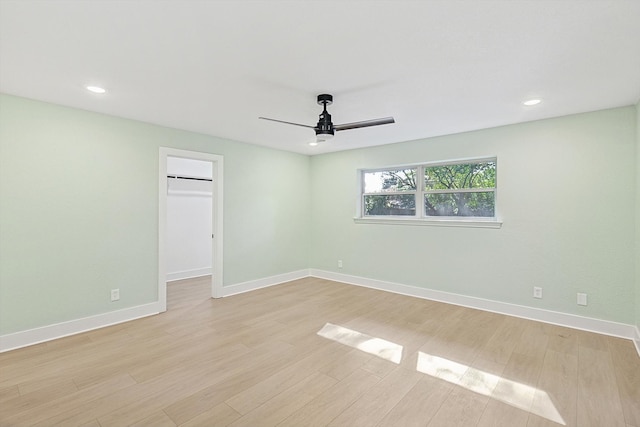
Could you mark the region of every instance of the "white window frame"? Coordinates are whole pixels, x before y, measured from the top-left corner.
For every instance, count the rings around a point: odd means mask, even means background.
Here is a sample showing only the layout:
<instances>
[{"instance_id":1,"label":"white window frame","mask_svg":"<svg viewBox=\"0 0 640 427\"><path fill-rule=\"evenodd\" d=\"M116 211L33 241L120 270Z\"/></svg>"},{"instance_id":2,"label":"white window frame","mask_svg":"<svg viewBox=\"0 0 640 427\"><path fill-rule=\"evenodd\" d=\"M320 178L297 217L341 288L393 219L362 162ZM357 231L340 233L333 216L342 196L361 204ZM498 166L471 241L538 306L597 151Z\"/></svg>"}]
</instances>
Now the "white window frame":
<instances>
[{"instance_id":1,"label":"white window frame","mask_svg":"<svg viewBox=\"0 0 640 427\"><path fill-rule=\"evenodd\" d=\"M353 222L361 224L382 224L432 226L470 227L481 228L499 228L503 225L498 215L498 199L497 195L498 179L496 169L496 184L495 188L460 189L456 191L442 190L426 190L424 180L425 168L436 166L453 165L471 163L495 162L497 167L497 156L487 156L489 157L470 158L392 166L386 166L378 168L364 168L357 171L357 184L358 196L356 206L356 215ZM493 190L495 203L494 217L425 216L424 198L426 194L461 192L485 192ZM416 191L373 193L365 193L365 173L380 172L388 170L411 169L417 168ZM413 194L416 201L416 216L399 215L371 216L364 216L365 196L373 194L396 195Z\"/></svg>"},{"instance_id":2,"label":"white window frame","mask_svg":"<svg viewBox=\"0 0 640 427\"><path fill-rule=\"evenodd\" d=\"M419 195L420 182L423 182L423 177L422 181L417 176L416 183L417 190L413 191L387 191L379 193L364 193L365 186L364 177L366 172L378 172L391 171L403 169L415 169L419 172L419 165L408 165L410 166L388 167L373 169L363 169L359 171L360 187L360 200L361 216L364 217L364 209L361 208L364 206L364 198L369 195L383 195L387 196L400 195L413 195L416 201ZM395 218L412 218L415 216L400 215L396 215ZM387 218L390 216L366 216L366 218ZM416 216L419 216L419 208L416 203Z\"/></svg>"}]
</instances>

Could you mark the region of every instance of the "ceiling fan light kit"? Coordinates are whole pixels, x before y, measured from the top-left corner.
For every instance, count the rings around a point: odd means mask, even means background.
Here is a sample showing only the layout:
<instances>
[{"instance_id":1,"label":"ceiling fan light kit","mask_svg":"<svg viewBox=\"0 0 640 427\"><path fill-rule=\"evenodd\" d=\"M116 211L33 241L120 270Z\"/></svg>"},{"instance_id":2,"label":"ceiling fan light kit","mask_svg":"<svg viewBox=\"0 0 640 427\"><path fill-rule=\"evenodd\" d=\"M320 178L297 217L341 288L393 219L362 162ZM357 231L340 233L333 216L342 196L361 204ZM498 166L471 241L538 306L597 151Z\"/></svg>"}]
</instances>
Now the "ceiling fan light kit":
<instances>
[{"instance_id":1,"label":"ceiling fan light kit","mask_svg":"<svg viewBox=\"0 0 640 427\"><path fill-rule=\"evenodd\" d=\"M290 122L263 117L259 117L259 119L267 120L287 124L314 129L316 136L316 142L322 142L331 139L337 131L347 130L395 123L394 117L389 117L385 118L368 120L338 125L334 125L330 115L327 110L327 106L333 104L333 96L329 94L321 94L317 96L317 103L323 106L323 111L319 116L319 120L316 126L307 125Z\"/></svg>"}]
</instances>

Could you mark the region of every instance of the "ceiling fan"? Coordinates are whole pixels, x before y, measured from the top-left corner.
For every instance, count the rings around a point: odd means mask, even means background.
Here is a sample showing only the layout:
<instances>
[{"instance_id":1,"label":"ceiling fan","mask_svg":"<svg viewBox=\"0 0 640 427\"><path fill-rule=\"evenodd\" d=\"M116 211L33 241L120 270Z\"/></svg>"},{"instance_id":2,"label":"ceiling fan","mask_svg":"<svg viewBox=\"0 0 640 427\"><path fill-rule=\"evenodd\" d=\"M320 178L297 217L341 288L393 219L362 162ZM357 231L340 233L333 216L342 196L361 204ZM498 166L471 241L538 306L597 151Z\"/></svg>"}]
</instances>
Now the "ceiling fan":
<instances>
[{"instance_id":1,"label":"ceiling fan","mask_svg":"<svg viewBox=\"0 0 640 427\"><path fill-rule=\"evenodd\" d=\"M395 123L394 117L381 118L337 125L332 124L331 116L325 108L333 103L333 96L329 94L321 94L317 96L317 103L323 106L323 111L319 116L319 120L316 126L307 125L290 122L263 117L259 117L259 119L267 120L281 123L310 128L315 130L317 142L310 145L315 145L319 142L331 139L334 135L335 131L339 131L389 124Z\"/></svg>"}]
</instances>

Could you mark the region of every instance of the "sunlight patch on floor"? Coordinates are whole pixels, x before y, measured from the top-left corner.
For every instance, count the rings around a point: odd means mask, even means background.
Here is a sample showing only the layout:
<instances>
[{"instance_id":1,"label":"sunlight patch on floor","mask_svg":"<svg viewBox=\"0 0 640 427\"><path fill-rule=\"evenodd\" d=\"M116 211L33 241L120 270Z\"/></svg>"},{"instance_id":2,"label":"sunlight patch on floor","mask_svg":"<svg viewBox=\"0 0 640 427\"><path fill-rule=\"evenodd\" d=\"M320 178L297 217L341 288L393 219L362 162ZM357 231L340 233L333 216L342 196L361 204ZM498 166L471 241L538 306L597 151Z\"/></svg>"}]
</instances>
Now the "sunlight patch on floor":
<instances>
[{"instance_id":1,"label":"sunlight patch on floor","mask_svg":"<svg viewBox=\"0 0 640 427\"><path fill-rule=\"evenodd\" d=\"M531 386L507 379L443 358L425 353L419 351L416 370L434 377L438 378L480 394L485 395L509 405L537 415L559 424L566 425L564 420L546 392ZM534 396L536 401L534 406Z\"/></svg>"},{"instance_id":2,"label":"sunlight patch on floor","mask_svg":"<svg viewBox=\"0 0 640 427\"><path fill-rule=\"evenodd\" d=\"M402 358L403 346L380 338L374 337L337 325L326 323L322 329L317 332L318 335L376 356L397 364L401 362Z\"/></svg>"}]
</instances>

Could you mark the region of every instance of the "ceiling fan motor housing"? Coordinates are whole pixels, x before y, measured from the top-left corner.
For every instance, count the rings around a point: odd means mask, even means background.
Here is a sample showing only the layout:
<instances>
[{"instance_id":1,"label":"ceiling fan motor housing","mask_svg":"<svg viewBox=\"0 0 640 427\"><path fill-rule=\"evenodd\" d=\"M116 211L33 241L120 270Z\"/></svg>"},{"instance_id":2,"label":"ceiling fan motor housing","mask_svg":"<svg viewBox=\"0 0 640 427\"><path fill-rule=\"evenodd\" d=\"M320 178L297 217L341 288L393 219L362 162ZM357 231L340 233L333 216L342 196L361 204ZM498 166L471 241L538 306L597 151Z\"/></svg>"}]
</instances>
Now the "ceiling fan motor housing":
<instances>
[{"instance_id":1,"label":"ceiling fan motor housing","mask_svg":"<svg viewBox=\"0 0 640 427\"><path fill-rule=\"evenodd\" d=\"M322 94L317 96L317 102L319 105L323 105L323 112L319 115L319 120L315 129L316 136L320 139L328 139L333 137L335 132L333 124L331 119L331 115L327 112L326 107L327 105L331 105L333 101L332 95L328 94Z\"/></svg>"},{"instance_id":2,"label":"ceiling fan motor housing","mask_svg":"<svg viewBox=\"0 0 640 427\"><path fill-rule=\"evenodd\" d=\"M331 115L325 110L320 116L319 120L315 129L316 135L329 135L334 136L334 128L333 124L331 120Z\"/></svg>"}]
</instances>

